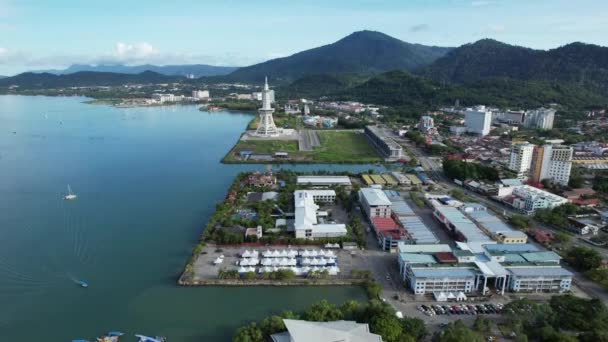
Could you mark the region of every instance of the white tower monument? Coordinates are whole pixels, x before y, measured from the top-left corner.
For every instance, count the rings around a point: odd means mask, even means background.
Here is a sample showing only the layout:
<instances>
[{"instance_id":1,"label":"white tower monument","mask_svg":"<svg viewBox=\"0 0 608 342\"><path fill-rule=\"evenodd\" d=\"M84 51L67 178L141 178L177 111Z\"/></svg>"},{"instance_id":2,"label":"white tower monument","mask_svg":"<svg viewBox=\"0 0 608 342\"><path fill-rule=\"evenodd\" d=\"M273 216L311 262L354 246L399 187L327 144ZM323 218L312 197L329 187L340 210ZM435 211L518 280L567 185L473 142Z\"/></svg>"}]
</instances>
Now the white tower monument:
<instances>
[{"instance_id":1,"label":"white tower monument","mask_svg":"<svg viewBox=\"0 0 608 342\"><path fill-rule=\"evenodd\" d=\"M271 93L268 85L267 78L265 78L265 83L264 88L262 92L262 108L258 109L260 120L258 127L256 131L256 135L265 137L276 136L280 134L274 122L273 118L273 114L274 110L271 106L272 99L271 98Z\"/></svg>"}]
</instances>

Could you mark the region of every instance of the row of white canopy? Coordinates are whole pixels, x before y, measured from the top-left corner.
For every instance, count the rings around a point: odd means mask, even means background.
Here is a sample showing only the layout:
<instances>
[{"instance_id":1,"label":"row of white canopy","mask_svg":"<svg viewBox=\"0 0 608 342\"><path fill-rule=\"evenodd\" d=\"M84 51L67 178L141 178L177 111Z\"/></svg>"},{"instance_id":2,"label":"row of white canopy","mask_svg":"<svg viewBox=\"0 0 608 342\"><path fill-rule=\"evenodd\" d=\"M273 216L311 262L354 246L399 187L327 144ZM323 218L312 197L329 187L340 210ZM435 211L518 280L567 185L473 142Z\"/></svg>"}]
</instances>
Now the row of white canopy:
<instances>
[{"instance_id":1,"label":"row of white canopy","mask_svg":"<svg viewBox=\"0 0 608 342\"><path fill-rule=\"evenodd\" d=\"M239 261L238 265L243 266L255 266L259 264L266 266L297 266L297 259L293 258L265 258L260 261L259 259L255 258L244 258ZM304 258L300 260L302 266L317 266L336 265L336 259L332 258Z\"/></svg>"},{"instance_id":2,"label":"row of white canopy","mask_svg":"<svg viewBox=\"0 0 608 342\"><path fill-rule=\"evenodd\" d=\"M293 271L297 275L304 275L310 272L316 271L317 272L323 271L327 271L329 275L337 275L340 271L339 267L335 266L323 267L276 267L266 266L258 268L258 273L262 273L275 272L281 269L289 269ZM243 273L254 272L256 271L255 267L240 267L238 271L239 273Z\"/></svg>"},{"instance_id":3,"label":"row of white canopy","mask_svg":"<svg viewBox=\"0 0 608 342\"><path fill-rule=\"evenodd\" d=\"M298 256L307 257L336 257L334 251L328 250L307 250L299 251L289 249L291 250L267 250L261 253L263 257L268 258L294 258ZM261 252L255 251L246 250L241 254L242 258L258 258L260 253Z\"/></svg>"},{"instance_id":4,"label":"row of white canopy","mask_svg":"<svg viewBox=\"0 0 608 342\"><path fill-rule=\"evenodd\" d=\"M462 292L457 292L459 293L455 294L452 292L434 292L434 296L436 301L446 301L450 300L463 301L467 299L467 296Z\"/></svg>"}]
</instances>

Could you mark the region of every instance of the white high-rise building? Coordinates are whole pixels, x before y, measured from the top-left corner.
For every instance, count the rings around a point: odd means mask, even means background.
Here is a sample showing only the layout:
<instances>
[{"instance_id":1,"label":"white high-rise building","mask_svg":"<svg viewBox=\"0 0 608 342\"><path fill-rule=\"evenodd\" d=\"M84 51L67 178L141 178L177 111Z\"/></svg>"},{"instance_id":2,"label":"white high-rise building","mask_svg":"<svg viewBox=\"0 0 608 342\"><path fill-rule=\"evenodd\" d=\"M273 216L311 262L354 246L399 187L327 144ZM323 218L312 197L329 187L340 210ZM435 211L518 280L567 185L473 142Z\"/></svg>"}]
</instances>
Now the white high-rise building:
<instances>
[{"instance_id":1,"label":"white high-rise building","mask_svg":"<svg viewBox=\"0 0 608 342\"><path fill-rule=\"evenodd\" d=\"M542 108L530 111L526 111L524 119L524 127L527 128L546 130L549 130L553 128L555 114L556 110L552 109Z\"/></svg>"},{"instance_id":2,"label":"white high-rise building","mask_svg":"<svg viewBox=\"0 0 608 342\"><path fill-rule=\"evenodd\" d=\"M434 121L432 117L430 116L422 116L419 122L418 127L420 131L426 132L433 129L434 127Z\"/></svg>"},{"instance_id":3,"label":"white high-rise building","mask_svg":"<svg viewBox=\"0 0 608 342\"><path fill-rule=\"evenodd\" d=\"M509 169L517 173L517 179L526 179L529 174L531 166L533 153L534 149L534 145L527 142L512 144L509 165Z\"/></svg>"},{"instance_id":4,"label":"white high-rise building","mask_svg":"<svg viewBox=\"0 0 608 342\"><path fill-rule=\"evenodd\" d=\"M193 90L192 93L192 97L195 99L203 100L205 99L209 99L210 95L208 90Z\"/></svg>"},{"instance_id":5,"label":"white high-rise building","mask_svg":"<svg viewBox=\"0 0 608 342\"><path fill-rule=\"evenodd\" d=\"M262 92L262 108L258 109L260 120L258 127L256 131L256 135L265 137L276 136L280 134L274 122L273 117L274 110L271 106L271 92L268 85L267 79L266 77L264 88ZM274 92L272 92L272 97L274 97Z\"/></svg>"},{"instance_id":6,"label":"white high-rise building","mask_svg":"<svg viewBox=\"0 0 608 342\"><path fill-rule=\"evenodd\" d=\"M468 108L465 112L465 124L468 132L478 134L484 136L490 133L492 117L492 111L487 110L485 106L477 106L473 108Z\"/></svg>"},{"instance_id":7,"label":"white high-rise building","mask_svg":"<svg viewBox=\"0 0 608 342\"><path fill-rule=\"evenodd\" d=\"M540 169L540 175L539 180L541 181L547 179L551 180L556 183L563 185L567 185L569 181L572 165L572 159L574 151L572 147L561 145L544 145L542 151L542 157Z\"/></svg>"}]
</instances>

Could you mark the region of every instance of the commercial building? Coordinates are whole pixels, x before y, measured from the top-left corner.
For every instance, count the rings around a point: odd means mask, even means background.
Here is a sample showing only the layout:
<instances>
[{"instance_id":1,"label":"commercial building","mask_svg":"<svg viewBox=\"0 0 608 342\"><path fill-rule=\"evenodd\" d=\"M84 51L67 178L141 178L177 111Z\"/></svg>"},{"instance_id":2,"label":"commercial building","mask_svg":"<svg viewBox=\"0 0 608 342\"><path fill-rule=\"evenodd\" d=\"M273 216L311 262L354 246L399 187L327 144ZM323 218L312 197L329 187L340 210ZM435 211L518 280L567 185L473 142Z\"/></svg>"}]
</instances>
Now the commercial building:
<instances>
[{"instance_id":1,"label":"commercial building","mask_svg":"<svg viewBox=\"0 0 608 342\"><path fill-rule=\"evenodd\" d=\"M509 163L509 169L517 173L517 179L526 179L528 176L530 171L534 149L535 145L526 142L522 143L512 144Z\"/></svg>"},{"instance_id":2,"label":"commercial building","mask_svg":"<svg viewBox=\"0 0 608 342\"><path fill-rule=\"evenodd\" d=\"M554 145L548 144L541 147L536 147L534 150L531 166L531 180L537 182L547 179L562 185L567 185L570 177L573 160L574 149L571 147L563 145Z\"/></svg>"},{"instance_id":3,"label":"commercial building","mask_svg":"<svg viewBox=\"0 0 608 342\"><path fill-rule=\"evenodd\" d=\"M208 100L210 97L209 91L207 90L193 90L192 93L192 97L197 100Z\"/></svg>"},{"instance_id":4,"label":"commercial building","mask_svg":"<svg viewBox=\"0 0 608 342\"><path fill-rule=\"evenodd\" d=\"M402 147L394 140L386 134L384 130L381 129L377 126L366 126L364 131L366 135L372 143L387 159L396 160L400 159L404 156Z\"/></svg>"},{"instance_id":5,"label":"commercial building","mask_svg":"<svg viewBox=\"0 0 608 342\"><path fill-rule=\"evenodd\" d=\"M271 335L272 342L307 342L311 341L320 342L382 342L382 336L371 333L368 325L351 321L316 322L299 320L283 319L287 331Z\"/></svg>"},{"instance_id":6,"label":"commercial building","mask_svg":"<svg viewBox=\"0 0 608 342\"><path fill-rule=\"evenodd\" d=\"M406 232L400 225L391 218L378 217L374 217L370 220L380 248L385 251L393 252L397 251L398 243L407 240Z\"/></svg>"},{"instance_id":7,"label":"commercial building","mask_svg":"<svg viewBox=\"0 0 608 342\"><path fill-rule=\"evenodd\" d=\"M391 217L391 207L392 203L381 189L375 188L363 188L359 190L358 196L361 206L364 213L370 220L375 217L382 217L387 218Z\"/></svg>"},{"instance_id":8,"label":"commercial building","mask_svg":"<svg viewBox=\"0 0 608 342\"><path fill-rule=\"evenodd\" d=\"M312 176L306 175L308 176L297 176L297 185L309 185L317 187L345 186L351 186L352 184L350 178L347 176Z\"/></svg>"},{"instance_id":9,"label":"commercial building","mask_svg":"<svg viewBox=\"0 0 608 342\"><path fill-rule=\"evenodd\" d=\"M418 124L418 129L423 132L428 132L434 129L434 121L432 117L430 116L422 116Z\"/></svg>"},{"instance_id":10,"label":"commercial building","mask_svg":"<svg viewBox=\"0 0 608 342\"><path fill-rule=\"evenodd\" d=\"M492 112L488 110L485 106L477 106L473 108L468 108L465 112L465 125L468 132L481 135L482 136L488 135L490 133L492 117Z\"/></svg>"},{"instance_id":11,"label":"commercial building","mask_svg":"<svg viewBox=\"0 0 608 342\"><path fill-rule=\"evenodd\" d=\"M398 256L399 270L403 280L416 295L431 294L440 292L487 293L492 285L500 294L506 291L517 292L565 292L570 289L573 274L559 266L560 258L555 252L542 251L533 245L527 244L497 244L457 243L457 249L452 249L447 245L408 245L400 243L398 247L399 252Z\"/></svg>"},{"instance_id":12,"label":"commercial building","mask_svg":"<svg viewBox=\"0 0 608 342\"><path fill-rule=\"evenodd\" d=\"M318 217L323 216L319 211L319 206L314 202L330 203L334 203L336 195L334 190L298 190L294 192L295 212L295 220L294 225L296 238L312 239L319 238L327 238L345 236L347 232L345 224L326 224L322 218L320 223Z\"/></svg>"},{"instance_id":13,"label":"commercial building","mask_svg":"<svg viewBox=\"0 0 608 342\"><path fill-rule=\"evenodd\" d=\"M526 111L524 119L524 127L528 128L545 130L549 130L553 128L555 113L556 112L554 109L540 108L535 110Z\"/></svg>"},{"instance_id":14,"label":"commercial building","mask_svg":"<svg viewBox=\"0 0 608 342\"><path fill-rule=\"evenodd\" d=\"M493 116L495 120L499 122L511 124L520 125L522 124L524 119L525 113L523 110L518 111L512 110L508 110L506 111L502 111L496 112L494 116Z\"/></svg>"},{"instance_id":15,"label":"commercial building","mask_svg":"<svg viewBox=\"0 0 608 342\"><path fill-rule=\"evenodd\" d=\"M551 193L528 185L523 185L511 188L511 194L507 195L502 198L503 202L507 203L526 214L533 214L538 209L551 209L569 202L569 200L560 196Z\"/></svg>"},{"instance_id":16,"label":"commercial building","mask_svg":"<svg viewBox=\"0 0 608 342\"><path fill-rule=\"evenodd\" d=\"M468 217L485 233L493 238L497 242L505 244L523 244L527 243L527 235L519 230L514 229L505 223L485 207L485 206L477 204L466 204L460 209L465 212Z\"/></svg>"}]
</instances>

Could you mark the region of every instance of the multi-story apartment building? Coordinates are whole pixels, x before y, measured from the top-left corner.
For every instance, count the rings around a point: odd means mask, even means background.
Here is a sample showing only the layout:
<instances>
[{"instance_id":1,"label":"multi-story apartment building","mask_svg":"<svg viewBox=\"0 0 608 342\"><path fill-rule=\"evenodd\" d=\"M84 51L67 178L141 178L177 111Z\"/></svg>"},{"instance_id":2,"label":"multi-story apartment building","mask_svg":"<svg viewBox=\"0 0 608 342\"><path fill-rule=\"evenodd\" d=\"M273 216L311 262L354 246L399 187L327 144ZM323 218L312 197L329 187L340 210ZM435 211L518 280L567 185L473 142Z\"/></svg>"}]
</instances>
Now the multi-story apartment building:
<instances>
[{"instance_id":1,"label":"multi-story apartment building","mask_svg":"<svg viewBox=\"0 0 608 342\"><path fill-rule=\"evenodd\" d=\"M476 106L476 107L467 109L465 112L465 124L468 132L484 136L490 133L492 117L492 112L484 106Z\"/></svg>"},{"instance_id":2,"label":"multi-story apartment building","mask_svg":"<svg viewBox=\"0 0 608 342\"><path fill-rule=\"evenodd\" d=\"M527 142L523 142L525 143L512 144L509 165L509 169L517 173L517 179L526 179L528 176L530 171L533 153L535 145L531 144Z\"/></svg>"},{"instance_id":3,"label":"multi-story apartment building","mask_svg":"<svg viewBox=\"0 0 608 342\"><path fill-rule=\"evenodd\" d=\"M554 109L541 108L525 112L524 123L524 127L529 128L545 130L549 130L553 128L555 112L557 112Z\"/></svg>"},{"instance_id":4,"label":"multi-story apartment building","mask_svg":"<svg viewBox=\"0 0 608 342\"><path fill-rule=\"evenodd\" d=\"M545 146L535 148L534 151L531 166L531 180L538 182L547 179L559 184L567 185L569 180L572 166L573 155L574 151L572 147L561 145L543 145Z\"/></svg>"}]
</instances>

